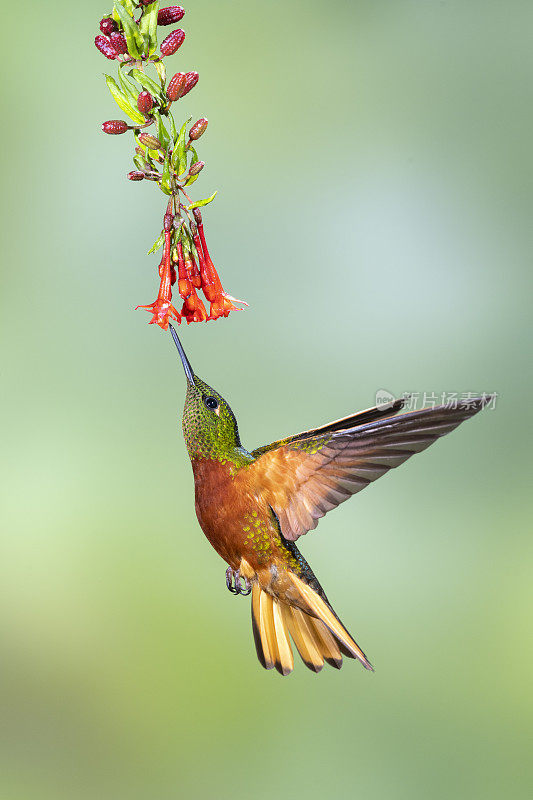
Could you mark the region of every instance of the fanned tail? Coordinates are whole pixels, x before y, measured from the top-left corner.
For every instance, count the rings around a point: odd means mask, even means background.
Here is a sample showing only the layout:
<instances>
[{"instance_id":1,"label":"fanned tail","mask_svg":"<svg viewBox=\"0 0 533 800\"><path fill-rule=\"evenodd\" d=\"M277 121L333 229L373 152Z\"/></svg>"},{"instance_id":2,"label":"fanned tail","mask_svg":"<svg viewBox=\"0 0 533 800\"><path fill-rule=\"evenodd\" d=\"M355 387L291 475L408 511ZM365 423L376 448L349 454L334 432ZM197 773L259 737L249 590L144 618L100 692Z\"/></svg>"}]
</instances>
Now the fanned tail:
<instances>
[{"instance_id":1,"label":"fanned tail","mask_svg":"<svg viewBox=\"0 0 533 800\"><path fill-rule=\"evenodd\" d=\"M281 675L288 675L295 667L290 641L292 639L305 665L317 674L326 662L338 670L342 667L343 655L359 660L367 670L373 669L365 655L333 612L317 593L291 572L290 578L298 598L298 606L275 597L254 582L252 590L252 623L255 643L259 661L265 669L276 668ZM304 605L305 611L299 605Z\"/></svg>"},{"instance_id":2,"label":"fanned tail","mask_svg":"<svg viewBox=\"0 0 533 800\"><path fill-rule=\"evenodd\" d=\"M293 656L287 629L284 604L260 588L255 582L252 589L252 620L255 643L259 661L266 670L274 667L283 675L289 675L294 666Z\"/></svg>"}]
</instances>

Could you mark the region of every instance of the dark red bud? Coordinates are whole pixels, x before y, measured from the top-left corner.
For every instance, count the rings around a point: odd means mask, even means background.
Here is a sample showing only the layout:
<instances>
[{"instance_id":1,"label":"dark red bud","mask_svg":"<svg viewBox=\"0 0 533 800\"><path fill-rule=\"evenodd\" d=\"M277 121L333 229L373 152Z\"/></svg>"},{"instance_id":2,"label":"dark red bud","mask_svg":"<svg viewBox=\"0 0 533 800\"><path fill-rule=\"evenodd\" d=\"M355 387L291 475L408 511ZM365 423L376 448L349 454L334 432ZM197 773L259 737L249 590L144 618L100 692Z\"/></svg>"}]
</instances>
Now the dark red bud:
<instances>
[{"instance_id":1,"label":"dark red bud","mask_svg":"<svg viewBox=\"0 0 533 800\"><path fill-rule=\"evenodd\" d=\"M202 225L202 216L201 212L199 208L197 208L193 210L193 214L196 222L198 225Z\"/></svg>"},{"instance_id":2,"label":"dark red bud","mask_svg":"<svg viewBox=\"0 0 533 800\"><path fill-rule=\"evenodd\" d=\"M110 37L111 43L115 50L120 54L128 54L128 49L126 40L123 34L118 32L114 32L116 33L112 33Z\"/></svg>"},{"instance_id":3,"label":"dark red bud","mask_svg":"<svg viewBox=\"0 0 533 800\"><path fill-rule=\"evenodd\" d=\"M173 24L179 21L183 18L185 11L182 7L178 6L171 6L166 8L160 9L158 13L158 24L163 26Z\"/></svg>"},{"instance_id":4,"label":"dark red bud","mask_svg":"<svg viewBox=\"0 0 533 800\"><path fill-rule=\"evenodd\" d=\"M100 30L104 35L109 36L114 32L117 31L117 25L115 21L111 18L103 18L100 23Z\"/></svg>"},{"instance_id":5,"label":"dark red bud","mask_svg":"<svg viewBox=\"0 0 533 800\"><path fill-rule=\"evenodd\" d=\"M197 175L201 172L205 165L205 162L202 161L198 161L190 167L189 174L190 177Z\"/></svg>"},{"instance_id":6,"label":"dark red bud","mask_svg":"<svg viewBox=\"0 0 533 800\"><path fill-rule=\"evenodd\" d=\"M195 87L198 82L199 78L199 74L196 72L188 72L186 75L186 83L184 88L180 96L183 97L191 91Z\"/></svg>"},{"instance_id":7,"label":"dark red bud","mask_svg":"<svg viewBox=\"0 0 533 800\"><path fill-rule=\"evenodd\" d=\"M125 133L128 129L128 125L125 121L121 120L110 120L102 123L102 131L107 134L111 134L116 135Z\"/></svg>"},{"instance_id":8,"label":"dark red bud","mask_svg":"<svg viewBox=\"0 0 533 800\"><path fill-rule=\"evenodd\" d=\"M203 134L207 128L208 124L208 120L205 118L201 118L193 125L189 133L189 138L194 141L200 138Z\"/></svg>"},{"instance_id":9,"label":"dark red bud","mask_svg":"<svg viewBox=\"0 0 533 800\"><path fill-rule=\"evenodd\" d=\"M182 45L185 38L185 33L182 29L178 29L171 32L163 41L160 46L161 54L164 56L169 56L174 54L180 47Z\"/></svg>"},{"instance_id":10,"label":"dark red bud","mask_svg":"<svg viewBox=\"0 0 533 800\"><path fill-rule=\"evenodd\" d=\"M171 214L167 212L164 216L164 231L167 232L171 231L173 226L174 219L174 215Z\"/></svg>"},{"instance_id":11,"label":"dark red bud","mask_svg":"<svg viewBox=\"0 0 533 800\"><path fill-rule=\"evenodd\" d=\"M106 36L102 35L97 35L94 41L97 48L105 57L111 60L114 60L118 54L118 53L109 40Z\"/></svg>"},{"instance_id":12,"label":"dark red bud","mask_svg":"<svg viewBox=\"0 0 533 800\"><path fill-rule=\"evenodd\" d=\"M154 150L159 149L164 150L160 142L157 138L150 134L142 132L138 138L140 143L149 148Z\"/></svg>"},{"instance_id":13,"label":"dark red bud","mask_svg":"<svg viewBox=\"0 0 533 800\"><path fill-rule=\"evenodd\" d=\"M129 173L128 174L128 179L132 181L140 181L144 179L144 173L140 171L133 171Z\"/></svg>"},{"instance_id":14,"label":"dark red bud","mask_svg":"<svg viewBox=\"0 0 533 800\"><path fill-rule=\"evenodd\" d=\"M176 101L181 95L186 85L187 77L186 73L176 73L171 79L168 84L166 92L168 99L172 101Z\"/></svg>"},{"instance_id":15,"label":"dark red bud","mask_svg":"<svg viewBox=\"0 0 533 800\"><path fill-rule=\"evenodd\" d=\"M138 96L137 105L140 112L146 116L148 116L153 107L153 99L151 94L147 91L142 91Z\"/></svg>"}]
</instances>

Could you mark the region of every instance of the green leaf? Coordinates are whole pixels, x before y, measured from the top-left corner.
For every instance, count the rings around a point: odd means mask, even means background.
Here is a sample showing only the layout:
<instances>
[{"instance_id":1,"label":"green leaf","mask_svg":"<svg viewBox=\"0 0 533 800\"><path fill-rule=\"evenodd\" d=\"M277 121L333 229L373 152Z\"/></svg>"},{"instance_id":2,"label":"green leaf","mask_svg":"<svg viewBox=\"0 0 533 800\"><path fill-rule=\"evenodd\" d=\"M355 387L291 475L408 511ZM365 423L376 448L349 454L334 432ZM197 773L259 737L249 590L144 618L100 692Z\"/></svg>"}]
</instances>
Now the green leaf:
<instances>
[{"instance_id":1,"label":"green leaf","mask_svg":"<svg viewBox=\"0 0 533 800\"><path fill-rule=\"evenodd\" d=\"M189 187L196 182L196 181L200 176L200 174L199 174L191 176L186 182L185 181L184 188L185 188Z\"/></svg>"},{"instance_id":2,"label":"green leaf","mask_svg":"<svg viewBox=\"0 0 533 800\"><path fill-rule=\"evenodd\" d=\"M130 97L132 101L134 106L136 107L139 92L138 91L123 74L122 69L119 68L118 76L121 87L123 92Z\"/></svg>"},{"instance_id":3,"label":"green leaf","mask_svg":"<svg viewBox=\"0 0 533 800\"><path fill-rule=\"evenodd\" d=\"M197 152L191 144L188 149L192 154L191 162L190 163L190 167L191 167L200 160L199 159ZM200 173L191 177L187 180L184 186L187 187L191 185L200 177Z\"/></svg>"},{"instance_id":4,"label":"green leaf","mask_svg":"<svg viewBox=\"0 0 533 800\"><path fill-rule=\"evenodd\" d=\"M132 0L117 0L117 3L126 9L130 16L133 17L135 8L134 4ZM114 8L111 14L106 16L110 16L118 23L121 21L118 13Z\"/></svg>"},{"instance_id":5,"label":"green leaf","mask_svg":"<svg viewBox=\"0 0 533 800\"><path fill-rule=\"evenodd\" d=\"M187 210L194 210L192 209L203 207L212 202L217 194L216 190L210 197L203 200L197 201L191 204L187 208Z\"/></svg>"},{"instance_id":6,"label":"green leaf","mask_svg":"<svg viewBox=\"0 0 533 800\"><path fill-rule=\"evenodd\" d=\"M171 176L169 158L168 153L166 154L162 175L161 187L164 193L168 195L172 195Z\"/></svg>"},{"instance_id":7,"label":"green leaf","mask_svg":"<svg viewBox=\"0 0 533 800\"><path fill-rule=\"evenodd\" d=\"M185 188L189 187L190 186L195 183L198 178L200 177L200 173L197 174L192 176L185 182L184 187Z\"/></svg>"},{"instance_id":8,"label":"green leaf","mask_svg":"<svg viewBox=\"0 0 533 800\"><path fill-rule=\"evenodd\" d=\"M168 118L170 121L170 130L171 140L173 144L175 143L178 138L178 135L174 119L172 115L169 110L168 114Z\"/></svg>"},{"instance_id":9,"label":"green leaf","mask_svg":"<svg viewBox=\"0 0 533 800\"><path fill-rule=\"evenodd\" d=\"M191 116L181 127L178 139L175 145L172 157L172 164L173 168L177 173L179 177L187 168L186 133L186 129L192 118Z\"/></svg>"},{"instance_id":10,"label":"green leaf","mask_svg":"<svg viewBox=\"0 0 533 800\"><path fill-rule=\"evenodd\" d=\"M161 115L155 110L154 115L157 122L157 128L158 132L157 137L163 146L164 150L168 150L170 143L170 137L164 125Z\"/></svg>"},{"instance_id":11,"label":"green leaf","mask_svg":"<svg viewBox=\"0 0 533 800\"><path fill-rule=\"evenodd\" d=\"M152 254L156 252L162 247L164 240L164 233L161 233L161 234L155 242L151 249L148 251L148 255Z\"/></svg>"},{"instance_id":12,"label":"green leaf","mask_svg":"<svg viewBox=\"0 0 533 800\"><path fill-rule=\"evenodd\" d=\"M134 123L141 124L145 121L144 116L129 101L125 94L120 89L115 81L111 76L105 75L106 82L109 89L118 106L129 116Z\"/></svg>"},{"instance_id":13,"label":"green leaf","mask_svg":"<svg viewBox=\"0 0 533 800\"><path fill-rule=\"evenodd\" d=\"M166 81L166 69L165 65L163 61L157 61L153 63L160 79L161 85L163 89Z\"/></svg>"},{"instance_id":14,"label":"green leaf","mask_svg":"<svg viewBox=\"0 0 533 800\"><path fill-rule=\"evenodd\" d=\"M187 260L190 254L190 249L189 240L186 231L184 230L185 226L183 226L180 235L180 239L182 243L183 251L184 255Z\"/></svg>"},{"instance_id":15,"label":"green leaf","mask_svg":"<svg viewBox=\"0 0 533 800\"><path fill-rule=\"evenodd\" d=\"M129 73L142 87L148 91L155 97L164 100L161 87L148 76L144 74L141 70L134 68Z\"/></svg>"},{"instance_id":16,"label":"green leaf","mask_svg":"<svg viewBox=\"0 0 533 800\"><path fill-rule=\"evenodd\" d=\"M146 39L149 55L152 55L155 51L157 47L157 22L159 7L159 0L157 0L146 7L140 22L140 32Z\"/></svg>"},{"instance_id":17,"label":"green leaf","mask_svg":"<svg viewBox=\"0 0 533 800\"><path fill-rule=\"evenodd\" d=\"M137 155L133 157L134 166L135 165L136 166L138 170L143 171L145 171L144 170L146 166L146 162Z\"/></svg>"},{"instance_id":18,"label":"green leaf","mask_svg":"<svg viewBox=\"0 0 533 800\"><path fill-rule=\"evenodd\" d=\"M137 25L133 19L121 4L116 1L114 7L119 17L123 27L124 33L127 43L129 53L135 58L140 58L143 54L144 41Z\"/></svg>"}]
</instances>

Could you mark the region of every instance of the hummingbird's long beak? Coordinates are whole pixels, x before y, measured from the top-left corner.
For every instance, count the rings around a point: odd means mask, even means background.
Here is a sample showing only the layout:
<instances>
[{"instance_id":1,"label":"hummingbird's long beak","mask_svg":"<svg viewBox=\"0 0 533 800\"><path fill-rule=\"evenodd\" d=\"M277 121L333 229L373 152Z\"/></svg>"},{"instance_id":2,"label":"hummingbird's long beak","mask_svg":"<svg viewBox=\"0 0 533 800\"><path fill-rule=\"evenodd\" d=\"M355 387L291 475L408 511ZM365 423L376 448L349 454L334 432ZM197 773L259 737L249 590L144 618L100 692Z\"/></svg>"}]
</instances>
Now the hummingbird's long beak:
<instances>
[{"instance_id":1,"label":"hummingbird's long beak","mask_svg":"<svg viewBox=\"0 0 533 800\"><path fill-rule=\"evenodd\" d=\"M170 323L169 327L173 338L179 353L183 366L188 381L194 388L194 373L188 360L178 336L173 326Z\"/></svg>"}]
</instances>

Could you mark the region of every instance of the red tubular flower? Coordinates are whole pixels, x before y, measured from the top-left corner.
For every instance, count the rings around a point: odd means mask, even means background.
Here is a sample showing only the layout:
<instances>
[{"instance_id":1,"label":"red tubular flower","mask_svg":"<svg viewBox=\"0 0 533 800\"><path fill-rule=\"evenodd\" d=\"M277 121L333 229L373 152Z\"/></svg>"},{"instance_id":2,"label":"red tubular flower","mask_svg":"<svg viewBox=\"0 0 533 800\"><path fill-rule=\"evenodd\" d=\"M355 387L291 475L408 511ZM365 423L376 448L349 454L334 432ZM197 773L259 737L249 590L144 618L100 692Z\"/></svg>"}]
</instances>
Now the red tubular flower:
<instances>
[{"instance_id":1,"label":"red tubular flower","mask_svg":"<svg viewBox=\"0 0 533 800\"><path fill-rule=\"evenodd\" d=\"M193 288L190 298L183 305L181 312L182 316L186 319L188 325L192 322L202 322L207 321L208 317L205 307L201 299L197 295ZM190 301L194 298L195 300L195 307L193 311L188 306L192 305Z\"/></svg>"},{"instance_id":2,"label":"red tubular flower","mask_svg":"<svg viewBox=\"0 0 533 800\"><path fill-rule=\"evenodd\" d=\"M170 320L173 319L181 324L181 316L177 311L172 304L171 275L171 257L170 253L172 232L169 230L164 233L165 241L163 255L160 268L161 280L160 287L157 299L152 304L136 307L142 308L153 314L150 324L158 324L163 330L167 330Z\"/></svg>"},{"instance_id":3,"label":"red tubular flower","mask_svg":"<svg viewBox=\"0 0 533 800\"><path fill-rule=\"evenodd\" d=\"M178 290L181 297L186 301L193 289L192 284L188 277L187 270L185 263L183 252L183 246L181 241L179 241L177 246L178 254Z\"/></svg>"},{"instance_id":4,"label":"red tubular flower","mask_svg":"<svg viewBox=\"0 0 533 800\"><path fill-rule=\"evenodd\" d=\"M178 266L178 284L179 292L184 301L181 312L182 316L186 318L188 325L192 322L202 322L208 320L207 312L202 301L198 296L191 279L191 273L193 269L193 263L189 252L184 253L183 242L179 241L177 246Z\"/></svg>"},{"instance_id":5,"label":"red tubular flower","mask_svg":"<svg viewBox=\"0 0 533 800\"><path fill-rule=\"evenodd\" d=\"M208 318L210 320L215 320L222 316L227 317L232 310L245 310L234 305L235 302L244 304L245 306L249 306L245 301L237 299L223 292L210 304L210 314Z\"/></svg>"},{"instance_id":6,"label":"red tubular flower","mask_svg":"<svg viewBox=\"0 0 533 800\"><path fill-rule=\"evenodd\" d=\"M192 284L195 289L201 288L202 284L201 278L200 271L195 261L193 254L190 250L184 253L185 263L186 268L188 277Z\"/></svg>"},{"instance_id":7,"label":"red tubular flower","mask_svg":"<svg viewBox=\"0 0 533 800\"><path fill-rule=\"evenodd\" d=\"M193 213L197 224L193 229L193 236L200 263L200 272L203 292L211 305L209 319L214 320L222 316L227 317L232 310L241 310L233 303L240 303L248 305L245 301L234 298L227 294L223 289L220 279L212 261L206 243L201 212L196 208Z\"/></svg>"},{"instance_id":8,"label":"red tubular flower","mask_svg":"<svg viewBox=\"0 0 533 800\"><path fill-rule=\"evenodd\" d=\"M213 302L223 291L219 277L209 255L205 241L202 219L200 212L196 209L194 213L197 225L192 228L193 238L198 255L199 261L202 289L208 301Z\"/></svg>"}]
</instances>

